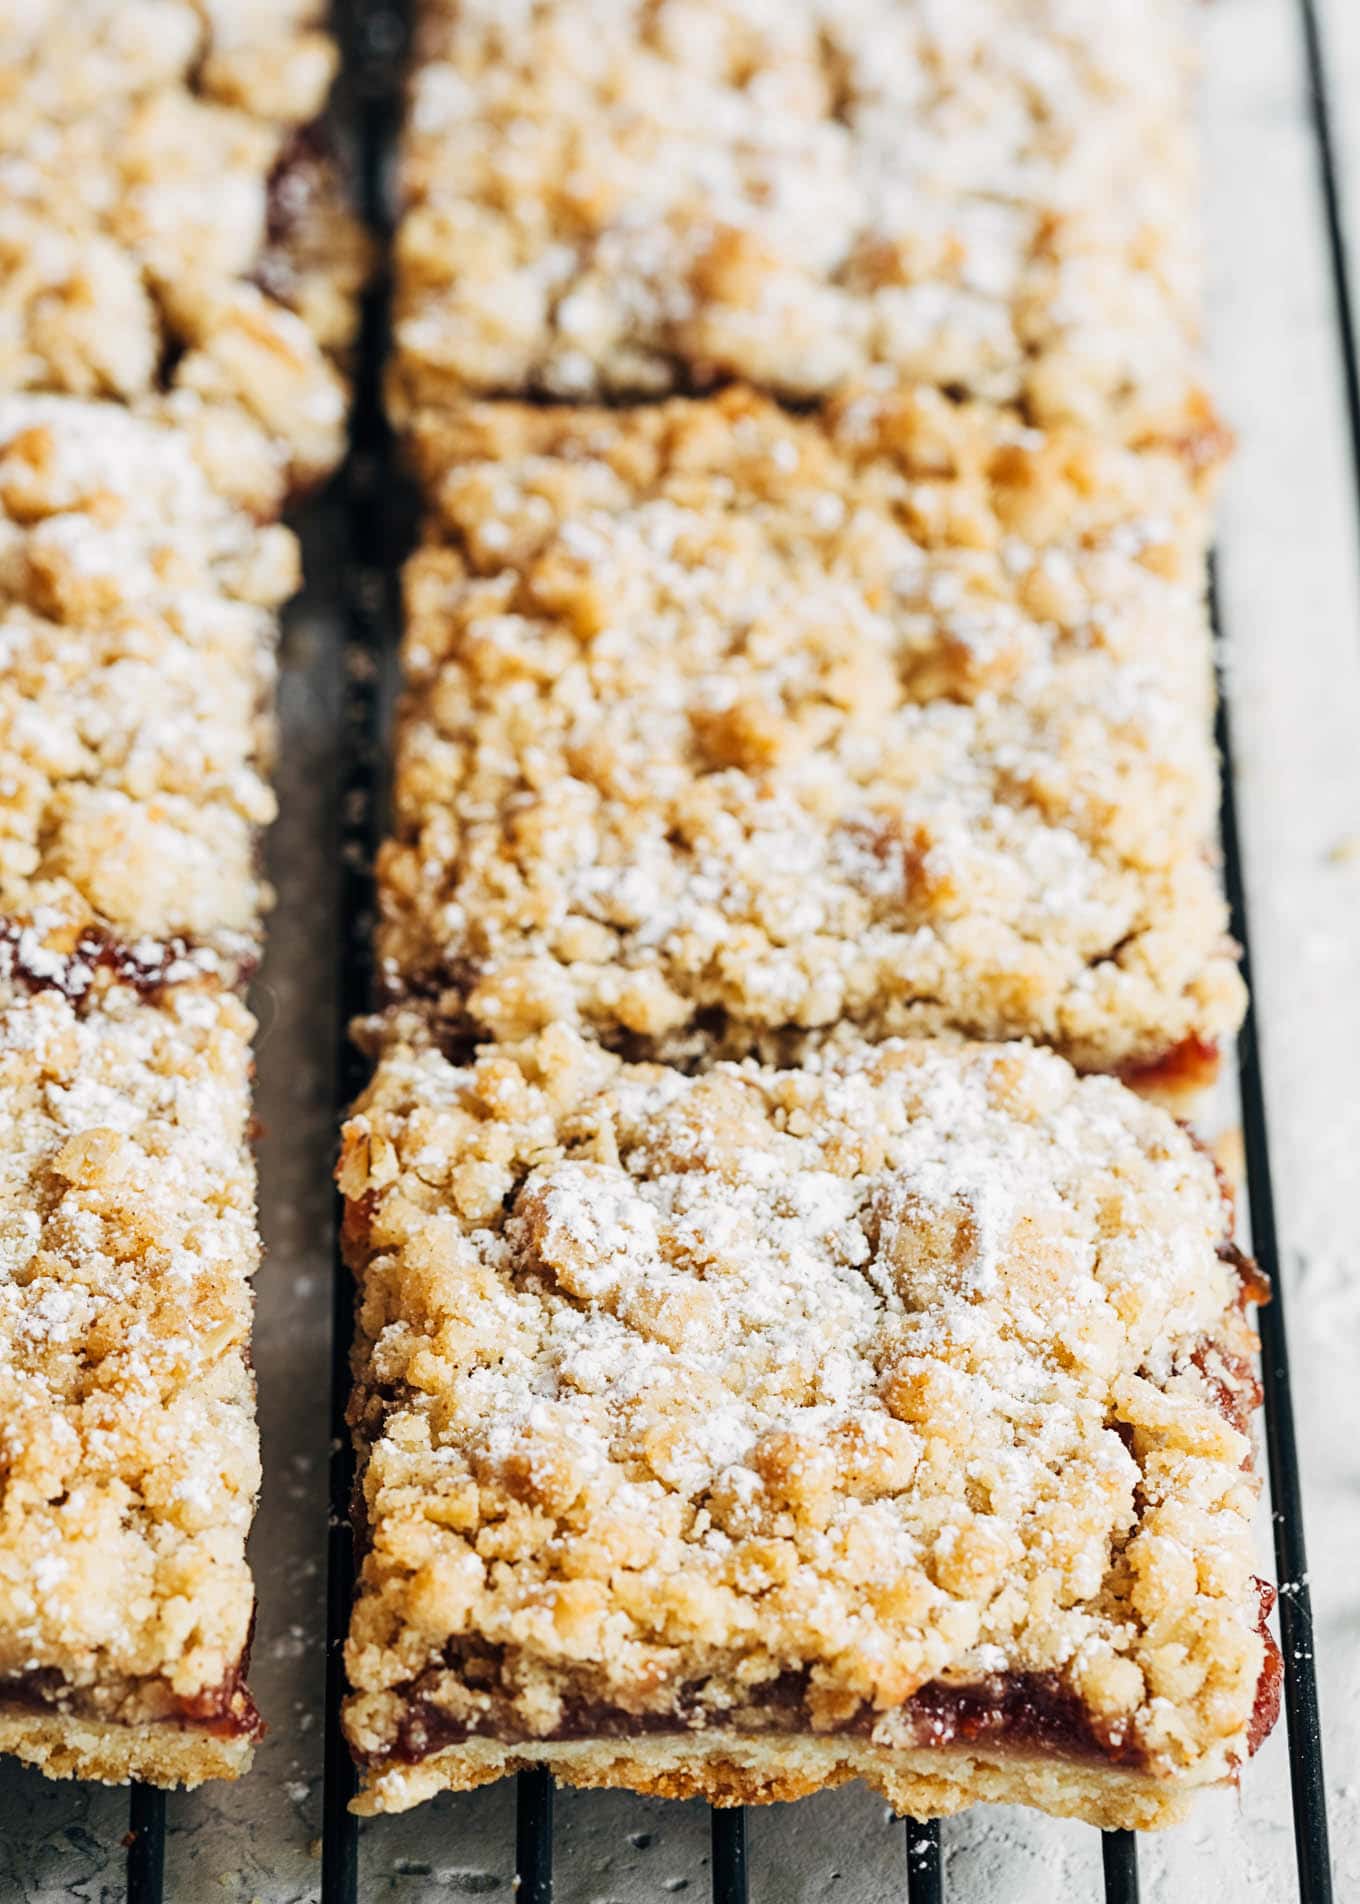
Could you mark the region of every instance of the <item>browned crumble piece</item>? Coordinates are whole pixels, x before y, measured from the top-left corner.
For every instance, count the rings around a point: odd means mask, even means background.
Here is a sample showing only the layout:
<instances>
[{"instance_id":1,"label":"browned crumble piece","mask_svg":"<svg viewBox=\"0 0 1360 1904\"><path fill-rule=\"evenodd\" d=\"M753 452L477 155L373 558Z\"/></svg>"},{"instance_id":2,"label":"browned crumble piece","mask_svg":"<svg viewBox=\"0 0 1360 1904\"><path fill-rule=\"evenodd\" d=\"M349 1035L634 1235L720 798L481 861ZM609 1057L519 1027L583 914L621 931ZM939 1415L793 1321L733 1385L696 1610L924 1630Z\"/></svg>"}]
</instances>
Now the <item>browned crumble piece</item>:
<instances>
[{"instance_id":1,"label":"browned crumble piece","mask_svg":"<svg viewBox=\"0 0 1360 1904\"><path fill-rule=\"evenodd\" d=\"M249 1345L250 1283L259 1255L249 1143L252 1020L237 999L206 978L170 985L148 970L137 977L63 953L61 939L37 926L17 962L11 940L0 946L0 1114L7 1136L0 1158L0 1747L56 1776L194 1784L245 1770L260 1723L243 1684L254 1602L244 1546L260 1478Z\"/></svg>"},{"instance_id":2,"label":"browned crumble piece","mask_svg":"<svg viewBox=\"0 0 1360 1904\"><path fill-rule=\"evenodd\" d=\"M412 440L432 512L429 535L406 572L405 700L399 723L393 833L380 858L382 971L391 996L419 1004L453 1037L516 1039L556 1021L580 1025L628 1054L673 1060L790 1052L805 1038L949 1031L1051 1043L1084 1069L1130 1072L1212 1048L1238 1024L1244 1002L1214 864L1217 789L1200 484L1173 450L1131 450L1075 427L1036 432L1005 412L883 379L806 420L739 389L625 412L490 404L422 414Z\"/></svg>"},{"instance_id":3,"label":"browned crumble piece","mask_svg":"<svg viewBox=\"0 0 1360 1904\"><path fill-rule=\"evenodd\" d=\"M441 0L423 8L401 170L392 402L398 414L463 393L665 394L736 377L790 398L822 397L877 366L1024 409L1032 421L1081 420L1134 436L1183 428L1199 407L1196 171L1189 126L1193 36L1183 0L740 0Z\"/></svg>"},{"instance_id":4,"label":"browned crumble piece","mask_svg":"<svg viewBox=\"0 0 1360 1904\"><path fill-rule=\"evenodd\" d=\"M263 446L289 487L313 483L332 468L343 450L345 391L333 358L350 343L367 252L356 222L343 204L331 159L298 137L323 111L336 57L312 0L238 7L186 0L37 0L0 18L0 391L34 388L154 406L170 393L182 410L222 411Z\"/></svg>"},{"instance_id":5,"label":"browned crumble piece","mask_svg":"<svg viewBox=\"0 0 1360 1904\"><path fill-rule=\"evenodd\" d=\"M1031 1048L915 1040L851 1046L793 1069L721 1064L700 1075L627 1063L562 1027L455 1067L432 1046L390 1043L346 1127L338 1178L346 1199L345 1242L361 1293L353 1420L361 1457L362 1575L349 1638L347 1732L364 1775L360 1811L401 1810L443 1788L466 1789L535 1762L568 1781L733 1802L786 1798L862 1776L900 1812L930 1817L981 1799L1015 1800L1110 1827L1172 1823L1197 1787L1230 1780L1274 1720L1279 1672L1251 1573L1250 1355L1249 1283L1227 1241L1232 1211L1207 1153L1169 1116L1109 1078L1079 1078L1061 1057Z\"/></svg>"}]
</instances>

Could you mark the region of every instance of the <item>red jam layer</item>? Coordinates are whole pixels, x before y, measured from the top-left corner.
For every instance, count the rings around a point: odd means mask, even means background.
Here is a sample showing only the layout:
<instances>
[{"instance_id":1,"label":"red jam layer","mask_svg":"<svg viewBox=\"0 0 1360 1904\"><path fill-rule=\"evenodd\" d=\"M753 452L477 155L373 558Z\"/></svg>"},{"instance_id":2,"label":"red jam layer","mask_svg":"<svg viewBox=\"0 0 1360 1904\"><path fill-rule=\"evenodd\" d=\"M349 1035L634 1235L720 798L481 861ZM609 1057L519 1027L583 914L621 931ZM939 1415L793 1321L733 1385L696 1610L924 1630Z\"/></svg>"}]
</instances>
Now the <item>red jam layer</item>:
<instances>
[{"instance_id":1,"label":"red jam layer","mask_svg":"<svg viewBox=\"0 0 1360 1904\"><path fill-rule=\"evenodd\" d=\"M1171 1048L1157 1059L1124 1068L1119 1075L1129 1087L1142 1093L1190 1094L1209 1089L1219 1076L1220 1053L1217 1045L1192 1035Z\"/></svg>"},{"instance_id":2,"label":"red jam layer","mask_svg":"<svg viewBox=\"0 0 1360 1904\"><path fill-rule=\"evenodd\" d=\"M132 1721L99 1708L94 1688L72 1688L55 1669L43 1669L0 1681L0 1707L17 1708L37 1714L63 1714L98 1722L172 1724L220 1738L259 1740L266 1730L258 1710L244 1683L246 1668L244 1661L218 1685L185 1699L157 1682L129 1682L129 1695L143 1697L151 1692L154 1709Z\"/></svg>"},{"instance_id":3,"label":"red jam layer","mask_svg":"<svg viewBox=\"0 0 1360 1904\"><path fill-rule=\"evenodd\" d=\"M52 989L76 1005L84 999L102 972L153 1000L174 984L199 982L211 977L236 986L248 982L256 962L252 955L227 960L211 949L183 938L129 943L98 927L85 927L67 950L52 949L37 929L18 921L0 919L0 979L34 992Z\"/></svg>"},{"instance_id":4,"label":"red jam layer","mask_svg":"<svg viewBox=\"0 0 1360 1904\"><path fill-rule=\"evenodd\" d=\"M664 1713L631 1713L615 1707L582 1701L567 1703L560 1724L547 1734L529 1734L511 1725L494 1725L479 1733L453 1718L416 1687L411 1691L396 1741L372 1761L416 1763L449 1746L482 1736L507 1744L717 1733L756 1736L769 1733L866 1737L888 1715L868 1708L844 1723L829 1727L815 1725L808 1710L806 1674L786 1673L753 1692L751 1702L738 1713L705 1710L702 1684L682 1688L671 1710ZM971 1683L929 1682L891 1713L894 1721L905 1721L903 1743L935 1748L986 1741L1005 1748L1137 1766L1142 1752L1123 1728L1103 1728L1055 1672L991 1676ZM501 1661L493 1648L456 1662L466 1680L492 1688Z\"/></svg>"}]
</instances>

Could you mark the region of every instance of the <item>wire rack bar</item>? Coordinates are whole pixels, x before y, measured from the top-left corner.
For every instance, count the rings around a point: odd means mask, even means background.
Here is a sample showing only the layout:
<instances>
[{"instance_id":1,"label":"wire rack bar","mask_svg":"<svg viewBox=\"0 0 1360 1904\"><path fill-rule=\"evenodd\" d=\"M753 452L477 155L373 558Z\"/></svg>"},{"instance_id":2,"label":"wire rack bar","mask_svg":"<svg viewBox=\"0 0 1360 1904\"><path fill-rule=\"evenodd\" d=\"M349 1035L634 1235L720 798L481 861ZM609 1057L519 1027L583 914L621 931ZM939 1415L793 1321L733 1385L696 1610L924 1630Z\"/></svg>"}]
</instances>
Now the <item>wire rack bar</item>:
<instances>
[{"instance_id":1,"label":"wire rack bar","mask_svg":"<svg viewBox=\"0 0 1360 1904\"><path fill-rule=\"evenodd\" d=\"M744 1807L710 1807L711 1872L713 1904L746 1904L748 1887L747 1864L747 1821Z\"/></svg>"},{"instance_id":2,"label":"wire rack bar","mask_svg":"<svg viewBox=\"0 0 1360 1904\"><path fill-rule=\"evenodd\" d=\"M342 577L346 606L340 774L340 969L335 1073L337 1110L343 1113L365 1082L366 1062L349 1037L348 1025L372 1004L373 858L377 842L380 783L380 662L388 609L387 433L381 397L381 369L386 347L388 287L380 277L364 296L348 458L343 479L349 540ZM349 1805L357 1780L339 1719L345 1687L343 1648L354 1584L354 1555L350 1515L355 1466L347 1423L354 1310L351 1280L338 1250L341 1207L335 1204L336 1256L333 1279L323 1825L322 1904L355 1904L358 1897L358 1829ZM384 170L395 138L398 60L404 43L404 19L395 9L351 0L337 11L347 86L353 100L358 142L356 157L361 208L371 231L382 234L388 225Z\"/></svg>"},{"instance_id":3,"label":"wire rack bar","mask_svg":"<svg viewBox=\"0 0 1360 1904\"><path fill-rule=\"evenodd\" d=\"M554 1780L544 1768L536 1767L518 1773L516 1789L516 1867L515 1890L516 1904L553 1904L553 1846Z\"/></svg>"},{"instance_id":4,"label":"wire rack bar","mask_svg":"<svg viewBox=\"0 0 1360 1904\"><path fill-rule=\"evenodd\" d=\"M348 1808L355 1789L354 1767L339 1722L345 1686L343 1648L354 1581L353 1539L349 1515L355 1467L346 1420L349 1391L349 1348L353 1331L353 1295L349 1275L337 1248L332 1287L332 1340L326 1653L322 1889L323 1904L354 1904L358 1894L357 1822ZM371 866L376 804L374 778L378 724L377 670L369 616L371 592L361 575L355 577L344 661L340 827L341 864L340 899L344 953L339 990L338 1046L336 1061L337 1108L343 1111L363 1083L363 1062L345 1032L352 1016L366 1008L370 995ZM358 537L357 496L352 493L351 526ZM337 1197L334 1221L338 1240L340 1211ZM362 466L352 480L356 491Z\"/></svg>"},{"instance_id":5,"label":"wire rack bar","mask_svg":"<svg viewBox=\"0 0 1360 1904\"><path fill-rule=\"evenodd\" d=\"M1252 983L1251 941L1235 789L1230 708L1226 691L1220 693L1217 733L1223 765L1222 818L1225 877L1232 930L1242 950L1242 968L1251 1000L1238 1043L1238 1054L1249 1214L1253 1254L1272 1284L1272 1300L1259 1310L1266 1452L1271 1491L1277 1577L1296 1858L1301 1904L1331 1904L1333 1895L1311 1607L1286 1329L1286 1290L1280 1266L1262 1062ZM1211 576L1211 607L1222 640L1221 607L1216 575Z\"/></svg>"},{"instance_id":6,"label":"wire rack bar","mask_svg":"<svg viewBox=\"0 0 1360 1904\"><path fill-rule=\"evenodd\" d=\"M1285 1668L1285 1698L1299 1887L1304 1904L1326 1904L1333 1894L1310 1598L1286 1337L1284 1290L1278 1271L1278 1251L1259 1039L1254 1009L1250 1009L1240 1042L1249 1205L1255 1254L1273 1278L1275 1299L1260 1315L1267 1446L1274 1508L1274 1536L1279 1590L1278 1613ZM1324 44L1317 0L1298 0L1311 118L1325 220L1346 406L1356 511L1360 515L1360 352ZM1231 835L1229 890L1236 934L1244 949L1244 976L1251 982L1245 899L1230 766L1225 774L1224 841ZM1224 697L1220 717L1220 739L1226 762L1230 762L1230 714Z\"/></svg>"},{"instance_id":7,"label":"wire rack bar","mask_svg":"<svg viewBox=\"0 0 1360 1904\"><path fill-rule=\"evenodd\" d=\"M166 1804L166 1792L153 1787L137 1784L131 1788L127 1845L126 1904L161 1904L163 1887Z\"/></svg>"},{"instance_id":8,"label":"wire rack bar","mask_svg":"<svg viewBox=\"0 0 1360 1904\"><path fill-rule=\"evenodd\" d=\"M1139 1887L1136 1836L1132 1831L1102 1832L1102 1863L1106 1904L1139 1904Z\"/></svg>"},{"instance_id":9,"label":"wire rack bar","mask_svg":"<svg viewBox=\"0 0 1360 1904\"><path fill-rule=\"evenodd\" d=\"M940 1829L938 1821L920 1821L908 1819L905 1826L908 1904L942 1904L943 1886Z\"/></svg>"},{"instance_id":10,"label":"wire rack bar","mask_svg":"<svg viewBox=\"0 0 1360 1904\"><path fill-rule=\"evenodd\" d=\"M1309 105L1326 226L1328 254L1335 301L1357 505L1360 509L1360 354L1343 207L1323 40L1316 0L1298 0L1307 76Z\"/></svg>"},{"instance_id":11,"label":"wire rack bar","mask_svg":"<svg viewBox=\"0 0 1360 1904\"><path fill-rule=\"evenodd\" d=\"M1284 1291L1275 1267L1278 1259L1259 1040L1253 1012L1242 1032L1242 1075L1245 1102L1250 1082L1252 1104L1244 1104L1244 1137L1248 1159L1248 1202L1257 1258L1268 1262L1277 1295L1261 1316L1261 1346L1274 1521L1274 1549L1280 1582L1280 1637L1284 1651L1284 1701L1290 1734L1290 1765L1299 1889L1307 1904L1331 1899L1331 1864L1316 1672L1312 1650L1312 1603L1299 1497L1299 1464L1290 1397L1290 1363L1284 1337ZM1316 0L1298 0L1309 85L1309 111L1326 223L1345 397L1356 508L1360 513L1360 344L1328 82L1328 66ZM1235 887L1228 887L1239 939L1246 949L1246 895L1239 862ZM1225 828L1237 839L1230 772L1225 797ZM1225 706L1221 731L1227 757L1229 711ZM1243 967L1250 985L1250 955Z\"/></svg>"},{"instance_id":12,"label":"wire rack bar","mask_svg":"<svg viewBox=\"0 0 1360 1904\"><path fill-rule=\"evenodd\" d=\"M357 1822L347 1809L355 1788L353 1764L340 1727L340 1711L345 1689L343 1647L355 1574L350 1509L355 1468L346 1421L349 1387L349 1348L353 1330L353 1295L348 1273L337 1252L332 1294L332 1338L326 1658L322 1894L324 1904L353 1904L357 1894ZM377 671L373 652L359 623L365 591L360 587L344 658L345 673L342 709L344 755L341 784L341 878L342 932L346 945L339 990L340 1024L336 1069L338 1109L344 1110L363 1082L363 1064L343 1030L352 1016L365 1008L370 994L368 941L371 922L371 860L374 799L373 768L377 730ZM340 1214L338 1198L335 1217L338 1238Z\"/></svg>"}]
</instances>

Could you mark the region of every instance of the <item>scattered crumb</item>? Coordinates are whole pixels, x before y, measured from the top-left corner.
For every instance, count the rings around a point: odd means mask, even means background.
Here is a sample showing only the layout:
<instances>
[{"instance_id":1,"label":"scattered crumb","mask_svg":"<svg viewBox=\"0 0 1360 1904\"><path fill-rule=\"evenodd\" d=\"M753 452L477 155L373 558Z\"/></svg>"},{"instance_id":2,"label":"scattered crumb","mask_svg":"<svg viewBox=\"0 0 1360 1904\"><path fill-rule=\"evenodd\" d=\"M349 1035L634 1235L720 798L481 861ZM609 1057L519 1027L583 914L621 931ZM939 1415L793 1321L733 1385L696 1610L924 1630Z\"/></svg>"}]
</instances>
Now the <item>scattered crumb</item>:
<instances>
[{"instance_id":1,"label":"scattered crumb","mask_svg":"<svg viewBox=\"0 0 1360 1904\"><path fill-rule=\"evenodd\" d=\"M1235 1194L1243 1192L1246 1182L1246 1164L1242 1129L1238 1124L1222 1131L1210 1144L1211 1154Z\"/></svg>"}]
</instances>

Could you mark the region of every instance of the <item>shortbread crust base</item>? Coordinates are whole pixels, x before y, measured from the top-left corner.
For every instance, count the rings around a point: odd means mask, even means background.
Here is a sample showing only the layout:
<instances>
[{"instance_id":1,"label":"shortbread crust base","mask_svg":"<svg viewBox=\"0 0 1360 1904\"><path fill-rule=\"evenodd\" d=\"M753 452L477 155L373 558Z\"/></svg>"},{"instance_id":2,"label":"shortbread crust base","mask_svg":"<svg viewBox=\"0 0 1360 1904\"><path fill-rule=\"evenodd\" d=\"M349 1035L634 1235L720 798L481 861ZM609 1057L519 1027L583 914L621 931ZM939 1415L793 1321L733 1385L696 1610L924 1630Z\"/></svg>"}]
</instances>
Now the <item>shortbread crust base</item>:
<instances>
[{"instance_id":1,"label":"shortbread crust base","mask_svg":"<svg viewBox=\"0 0 1360 1904\"><path fill-rule=\"evenodd\" d=\"M53 1779L78 1778L119 1785L139 1780L156 1786L193 1788L209 1779L235 1779L250 1769L256 1740L247 1734L222 1737L206 1730L165 1723L123 1724L52 1712L0 1708L0 1753L11 1755Z\"/></svg>"},{"instance_id":2,"label":"shortbread crust base","mask_svg":"<svg viewBox=\"0 0 1360 1904\"><path fill-rule=\"evenodd\" d=\"M579 1787L616 1788L678 1800L701 1797L718 1806L788 1801L861 1778L903 1816L928 1818L952 1815L976 1803L1017 1803L1110 1829L1161 1829L1185 1819L1196 1784L1213 1778L1173 1783L1127 1767L1014 1752L987 1754L967 1745L899 1750L845 1737L745 1738L729 1736L503 1743L479 1738L449 1747L415 1764L393 1761L367 1769L351 1810L363 1817L405 1811L444 1791L470 1790L532 1766L543 1766L563 1782Z\"/></svg>"}]
</instances>

